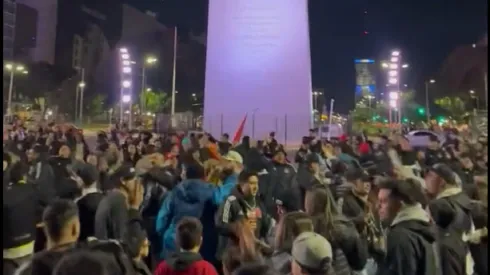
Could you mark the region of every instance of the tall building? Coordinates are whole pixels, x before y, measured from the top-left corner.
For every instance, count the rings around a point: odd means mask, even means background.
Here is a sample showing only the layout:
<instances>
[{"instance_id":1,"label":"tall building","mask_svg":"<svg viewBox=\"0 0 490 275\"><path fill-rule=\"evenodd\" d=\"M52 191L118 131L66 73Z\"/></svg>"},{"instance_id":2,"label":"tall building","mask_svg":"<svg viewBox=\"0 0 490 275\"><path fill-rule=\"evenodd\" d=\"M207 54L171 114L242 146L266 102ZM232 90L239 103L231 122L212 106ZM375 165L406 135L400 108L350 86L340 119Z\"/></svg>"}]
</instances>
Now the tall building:
<instances>
[{"instance_id":1,"label":"tall building","mask_svg":"<svg viewBox=\"0 0 490 275\"><path fill-rule=\"evenodd\" d=\"M16 22L14 48L14 59L21 63L28 63L33 60L33 49L35 49L37 45L37 33L38 13L36 9L25 4L17 3L16 12Z\"/></svg>"},{"instance_id":2,"label":"tall building","mask_svg":"<svg viewBox=\"0 0 490 275\"><path fill-rule=\"evenodd\" d=\"M9 60L13 59L14 47L15 30L16 14L16 3L12 0L4 0L3 3L3 60Z\"/></svg>"},{"instance_id":3,"label":"tall building","mask_svg":"<svg viewBox=\"0 0 490 275\"><path fill-rule=\"evenodd\" d=\"M374 59L355 59L356 85L356 92L355 90L356 99L358 99L368 95L375 95L376 87L376 67Z\"/></svg>"}]
</instances>

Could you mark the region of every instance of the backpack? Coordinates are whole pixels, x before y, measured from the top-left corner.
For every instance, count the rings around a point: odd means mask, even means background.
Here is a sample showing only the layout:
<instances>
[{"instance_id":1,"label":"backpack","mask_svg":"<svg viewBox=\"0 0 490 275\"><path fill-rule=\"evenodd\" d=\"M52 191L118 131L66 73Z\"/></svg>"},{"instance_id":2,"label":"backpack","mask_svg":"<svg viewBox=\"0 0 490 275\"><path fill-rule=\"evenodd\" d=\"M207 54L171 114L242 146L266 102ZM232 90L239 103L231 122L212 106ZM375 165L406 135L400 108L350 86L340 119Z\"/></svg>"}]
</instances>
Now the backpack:
<instances>
[{"instance_id":1,"label":"backpack","mask_svg":"<svg viewBox=\"0 0 490 275\"><path fill-rule=\"evenodd\" d=\"M115 240L98 240L90 240L81 248L91 251L95 251L102 252L110 256L114 259L114 263L111 269L115 271L111 274L130 275L136 274L133 265L132 260L129 255L127 248L125 245Z\"/></svg>"}]
</instances>

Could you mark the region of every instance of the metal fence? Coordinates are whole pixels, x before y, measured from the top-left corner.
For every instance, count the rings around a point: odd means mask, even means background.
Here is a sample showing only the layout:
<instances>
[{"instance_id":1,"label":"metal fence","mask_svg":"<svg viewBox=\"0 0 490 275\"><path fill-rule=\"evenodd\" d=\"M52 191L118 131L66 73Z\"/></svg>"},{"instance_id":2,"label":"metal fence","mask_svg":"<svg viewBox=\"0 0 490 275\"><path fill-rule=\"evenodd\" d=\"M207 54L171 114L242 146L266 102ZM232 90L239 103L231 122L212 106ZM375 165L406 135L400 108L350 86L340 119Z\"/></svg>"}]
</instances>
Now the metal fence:
<instances>
[{"instance_id":1,"label":"metal fence","mask_svg":"<svg viewBox=\"0 0 490 275\"><path fill-rule=\"evenodd\" d=\"M288 145L299 145L303 136L308 135L308 130L314 127L312 119L312 116L285 114L281 115L273 114L264 114L248 114L244 123L243 135L247 135L256 140L260 140L266 138L270 132L275 132L276 139L283 144ZM188 112L176 114L173 117L168 114L157 114L155 118L155 132L162 132L180 130L185 131L194 130L210 132L213 136L218 137L226 133L232 138L242 122L245 118L245 114L223 114L209 115L205 117Z\"/></svg>"}]
</instances>

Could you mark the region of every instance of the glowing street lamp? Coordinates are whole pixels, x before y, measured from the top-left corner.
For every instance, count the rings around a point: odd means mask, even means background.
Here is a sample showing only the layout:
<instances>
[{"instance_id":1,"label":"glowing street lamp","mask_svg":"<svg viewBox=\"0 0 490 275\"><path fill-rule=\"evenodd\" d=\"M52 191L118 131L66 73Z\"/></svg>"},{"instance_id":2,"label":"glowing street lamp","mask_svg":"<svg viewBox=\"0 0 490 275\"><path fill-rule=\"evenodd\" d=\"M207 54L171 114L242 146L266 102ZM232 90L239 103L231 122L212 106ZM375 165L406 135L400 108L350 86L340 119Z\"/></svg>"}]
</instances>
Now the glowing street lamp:
<instances>
[{"instance_id":1,"label":"glowing street lamp","mask_svg":"<svg viewBox=\"0 0 490 275\"><path fill-rule=\"evenodd\" d=\"M404 69L409 67L409 64L404 64L403 63L402 68L404 68Z\"/></svg>"},{"instance_id":2,"label":"glowing street lamp","mask_svg":"<svg viewBox=\"0 0 490 275\"><path fill-rule=\"evenodd\" d=\"M80 88L84 88L86 86L85 82L80 82L79 85Z\"/></svg>"},{"instance_id":3,"label":"glowing street lamp","mask_svg":"<svg viewBox=\"0 0 490 275\"><path fill-rule=\"evenodd\" d=\"M10 72L10 79L7 103L7 115L10 116L12 115L12 111L11 107L12 103L13 88L14 82L14 77L15 73L28 74L28 73L24 66L20 64L16 64L8 63L9 64L5 64L5 69Z\"/></svg>"},{"instance_id":4,"label":"glowing street lamp","mask_svg":"<svg viewBox=\"0 0 490 275\"><path fill-rule=\"evenodd\" d=\"M433 84L437 81L433 79L431 79L425 82L425 92L426 110L427 122L429 125L430 121L430 113L429 96L429 84Z\"/></svg>"},{"instance_id":5,"label":"glowing street lamp","mask_svg":"<svg viewBox=\"0 0 490 275\"><path fill-rule=\"evenodd\" d=\"M122 100L122 102L127 104L127 103L131 102L131 96L129 95L123 95Z\"/></svg>"},{"instance_id":6,"label":"glowing street lamp","mask_svg":"<svg viewBox=\"0 0 490 275\"><path fill-rule=\"evenodd\" d=\"M148 64L153 64L157 62L158 60L157 58L153 57L147 57L145 61L147 65Z\"/></svg>"},{"instance_id":7,"label":"glowing street lamp","mask_svg":"<svg viewBox=\"0 0 490 275\"><path fill-rule=\"evenodd\" d=\"M123 80L125 81L122 81L122 86L123 88L127 88L131 87L131 81L127 80Z\"/></svg>"}]
</instances>

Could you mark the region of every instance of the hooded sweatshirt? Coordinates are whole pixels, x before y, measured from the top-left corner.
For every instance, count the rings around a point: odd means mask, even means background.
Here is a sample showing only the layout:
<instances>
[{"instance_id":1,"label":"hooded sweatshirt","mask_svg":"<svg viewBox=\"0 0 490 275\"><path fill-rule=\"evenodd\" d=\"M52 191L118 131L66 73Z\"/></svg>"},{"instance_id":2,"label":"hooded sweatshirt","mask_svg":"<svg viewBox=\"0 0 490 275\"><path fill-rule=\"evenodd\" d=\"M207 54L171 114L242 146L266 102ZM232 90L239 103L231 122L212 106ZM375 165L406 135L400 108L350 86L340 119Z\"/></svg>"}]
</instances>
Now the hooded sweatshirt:
<instances>
[{"instance_id":1,"label":"hooded sweatshirt","mask_svg":"<svg viewBox=\"0 0 490 275\"><path fill-rule=\"evenodd\" d=\"M440 274L439 272L437 257L437 248L435 244L436 236L436 232L435 227L430 224L430 219L428 214L419 203L414 205L406 205L400 210L391 224L387 236L387 251L385 259L379 266L379 274L388 275L422 275L431 274L435 275Z\"/></svg>"},{"instance_id":2,"label":"hooded sweatshirt","mask_svg":"<svg viewBox=\"0 0 490 275\"><path fill-rule=\"evenodd\" d=\"M218 274L215 269L210 263L206 261L201 258L200 254L186 251L182 251L171 255L167 260L160 263L157 267L154 274L157 275L214 275Z\"/></svg>"}]
</instances>

